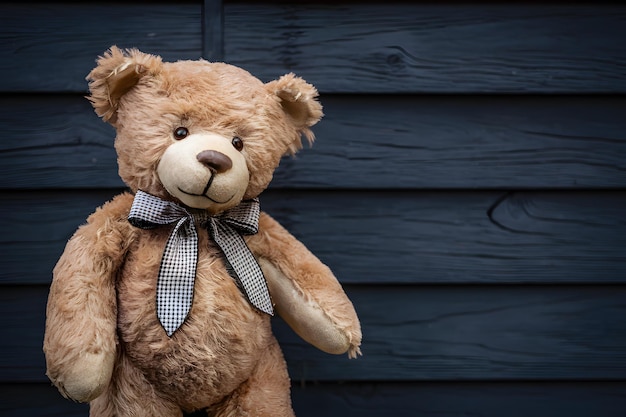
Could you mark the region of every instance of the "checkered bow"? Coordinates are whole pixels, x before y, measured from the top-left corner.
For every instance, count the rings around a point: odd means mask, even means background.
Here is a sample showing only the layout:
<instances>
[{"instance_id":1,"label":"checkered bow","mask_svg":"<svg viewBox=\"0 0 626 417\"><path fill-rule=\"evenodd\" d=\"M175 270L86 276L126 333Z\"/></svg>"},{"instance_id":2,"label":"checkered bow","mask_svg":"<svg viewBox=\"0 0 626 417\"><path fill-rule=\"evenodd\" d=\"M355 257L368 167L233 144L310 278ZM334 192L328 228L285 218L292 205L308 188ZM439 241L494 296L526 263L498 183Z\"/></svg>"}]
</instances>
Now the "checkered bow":
<instances>
[{"instance_id":1,"label":"checkered bow","mask_svg":"<svg viewBox=\"0 0 626 417\"><path fill-rule=\"evenodd\" d=\"M192 214L183 207L175 203L163 200L140 190L136 193L128 218L131 224L139 228L148 229L170 224L175 224L166 244L161 262L157 284L157 315L169 337L181 326L191 309L198 253L198 239L195 223L207 228L211 237L221 249L229 266L229 271L252 305L266 313L272 315L273 309L267 285L260 267L247 246L242 235L257 234L260 210L258 199L243 201L237 206L217 216L213 216Z\"/></svg>"}]
</instances>

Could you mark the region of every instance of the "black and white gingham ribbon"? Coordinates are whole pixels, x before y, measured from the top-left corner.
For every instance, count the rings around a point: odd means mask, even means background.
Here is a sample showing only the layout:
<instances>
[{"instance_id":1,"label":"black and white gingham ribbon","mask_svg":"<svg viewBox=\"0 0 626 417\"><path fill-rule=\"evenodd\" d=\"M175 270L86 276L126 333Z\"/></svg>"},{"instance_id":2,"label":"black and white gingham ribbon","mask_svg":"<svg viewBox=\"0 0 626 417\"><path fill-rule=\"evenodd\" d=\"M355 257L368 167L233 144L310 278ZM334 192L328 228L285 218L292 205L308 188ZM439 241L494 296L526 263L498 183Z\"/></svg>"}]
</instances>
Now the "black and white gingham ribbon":
<instances>
[{"instance_id":1,"label":"black and white gingham ribbon","mask_svg":"<svg viewBox=\"0 0 626 417\"><path fill-rule=\"evenodd\" d=\"M139 190L136 194L128 218L131 224L139 228L148 229L168 224L176 224L169 237L162 257L157 284L157 315L169 337L181 326L188 314L192 304L198 252L197 244L198 239L194 221L208 228L209 233L222 251L230 267L229 271L253 306L266 313L272 315L273 309L265 278L256 260L248 248L242 236L257 233L260 209L257 199L244 201L237 206L217 216L212 217L192 214L180 205L159 198Z\"/></svg>"}]
</instances>

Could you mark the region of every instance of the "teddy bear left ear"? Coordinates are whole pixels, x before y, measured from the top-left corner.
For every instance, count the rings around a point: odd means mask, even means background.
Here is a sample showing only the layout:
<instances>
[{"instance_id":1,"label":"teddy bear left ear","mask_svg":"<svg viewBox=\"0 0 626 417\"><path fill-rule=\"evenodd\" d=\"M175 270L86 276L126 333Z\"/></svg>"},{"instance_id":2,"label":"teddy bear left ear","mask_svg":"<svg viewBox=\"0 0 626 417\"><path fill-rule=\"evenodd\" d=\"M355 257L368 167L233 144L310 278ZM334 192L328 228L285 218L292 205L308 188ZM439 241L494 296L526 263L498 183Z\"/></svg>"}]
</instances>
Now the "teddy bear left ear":
<instances>
[{"instance_id":1,"label":"teddy bear left ear","mask_svg":"<svg viewBox=\"0 0 626 417\"><path fill-rule=\"evenodd\" d=\"M131 49L124 51L114 46L97 60L97 66L91 71L87 77L91 94L89 98L96 112L103 120L115 125L117 118L117 109L120 98L130 90L145 75L154 75L161 71L162 61L160 57L144 53L136 49Z\"/></svg>"},{"instance_id":2,"label":"teddy bear left ear","mask_svg":"<svg viewBox=\"0 0 626 417\"><path fill-rule=\"evenodd\" d=\"M298 132L304 135L311 144L315 137L309 128L318 122L323 117L322 106L317 100L318 93L315 87L299 77L296 77L293 73L289 73L276 80L264 84L269 92L277 96L283 109ZM298 143L293 144L290 150L293 154L302 146L298 138Z\"/></svg>"}]
</instances>

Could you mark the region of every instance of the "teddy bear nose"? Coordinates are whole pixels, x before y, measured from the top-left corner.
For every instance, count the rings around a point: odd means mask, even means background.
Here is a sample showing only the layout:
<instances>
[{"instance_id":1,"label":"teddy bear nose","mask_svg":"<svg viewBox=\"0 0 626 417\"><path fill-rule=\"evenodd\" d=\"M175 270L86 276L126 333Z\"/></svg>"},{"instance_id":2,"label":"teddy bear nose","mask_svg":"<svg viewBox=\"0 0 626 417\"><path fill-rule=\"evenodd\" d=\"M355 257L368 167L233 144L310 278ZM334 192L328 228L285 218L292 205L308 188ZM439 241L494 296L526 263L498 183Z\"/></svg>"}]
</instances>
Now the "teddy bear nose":
<instances>
[{"instance_id":1,"label":"teddy bear nose","mask_svg":"<svg viewBox=\"0 0 626 417\"><path fill-rule=\"evenodd\" d=\"M226 155L220 152L212 150L205 150L196 155L198 161L217 173L221 173L229 170L232 166L232 160Z\"/></svg>"}]
</instances>

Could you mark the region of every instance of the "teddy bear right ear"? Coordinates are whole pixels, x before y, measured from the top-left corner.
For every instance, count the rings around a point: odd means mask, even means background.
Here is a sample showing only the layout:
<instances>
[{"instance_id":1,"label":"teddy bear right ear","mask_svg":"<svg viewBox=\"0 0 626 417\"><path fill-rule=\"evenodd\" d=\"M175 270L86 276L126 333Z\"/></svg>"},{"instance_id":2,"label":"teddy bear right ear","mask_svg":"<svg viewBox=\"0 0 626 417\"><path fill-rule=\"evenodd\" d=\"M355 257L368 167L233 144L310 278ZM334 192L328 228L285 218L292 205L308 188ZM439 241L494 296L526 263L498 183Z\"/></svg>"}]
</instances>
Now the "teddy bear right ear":
<instances>
[{"instance_id":1,"label":"teddy bear right ear","mask_svg":"<svg viewBox=\"0 0 626 417\"><path fill-rule=\"evenodd\" d=\"M318 122L323 116L322 108L321 104L317 101L318 93L317 89L303 79L294 75L293 72L280 77L279 79L266 83L265 87L279 102L283 110L295 128L297 129L298 133L289 147L289 153L294 154L302 147L301 138L303 134L310 144L314 141L314 136L310 128Z\"/></svg>"},{"instance_id":2,"label":"teddy bear right ear","mask_svg":"<svg viewBox=\"0 0 626 417\"><path fill-rule=\"evenodd\" d=\"M115 125L117 118L117 109L120 98L130 90L144 76L158 74L162 67L161 57L143 53L136 49L131 49L124 51L113 45L104 55L98 58L96 67L88 74L89 88L91 94L88 98L91 102L96 112L103 120Z\"/></svg>"}]
</instances>

